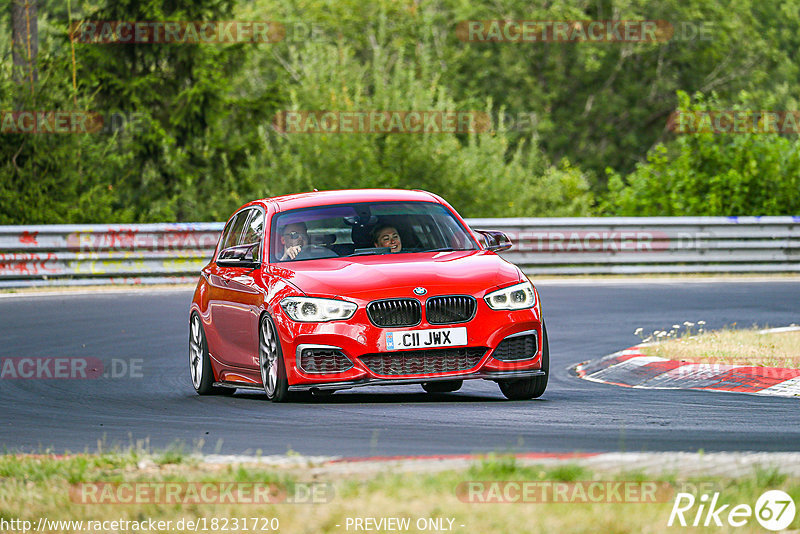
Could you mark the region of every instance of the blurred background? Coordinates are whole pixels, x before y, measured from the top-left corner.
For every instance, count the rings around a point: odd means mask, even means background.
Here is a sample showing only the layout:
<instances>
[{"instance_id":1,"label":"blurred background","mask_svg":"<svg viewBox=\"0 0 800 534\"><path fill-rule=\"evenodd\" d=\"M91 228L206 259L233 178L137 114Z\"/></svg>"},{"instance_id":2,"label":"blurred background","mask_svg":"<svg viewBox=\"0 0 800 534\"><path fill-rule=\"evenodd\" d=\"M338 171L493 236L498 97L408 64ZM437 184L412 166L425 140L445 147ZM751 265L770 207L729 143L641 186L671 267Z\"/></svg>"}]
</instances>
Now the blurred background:
<instances>
[{"instance_id":1,"label":"blurred background","mask_svg":"<svg viewBox=\"0 0 800 534\"><path fill-rule=\"evenodd\" d=\"M800 5L776 0L555 1L503 0L490 1L330 0L3 0L0 4L0 108L6 115L19 110L84 111L117 117L115 125L91 134L0 133L0 224L219 221L250 199L308 190L365 187L422 188L443 195L465 217L780 215L800 213L800 146L796 135L772 133L678 135L668 128L669 115L678 110L796 110L800 88ZM407 134L379 133L294 134L277 131L272 122L284 110L402 110L481 111L493 118L491 132ZM81 21L267 21L281 22L286 34L279 42L100 44L70 40L71 25ZM471 42L458 38L460 21L495 20L656 20L670 22L675 34L660 42Z\"/></svg>"}]
</instances>

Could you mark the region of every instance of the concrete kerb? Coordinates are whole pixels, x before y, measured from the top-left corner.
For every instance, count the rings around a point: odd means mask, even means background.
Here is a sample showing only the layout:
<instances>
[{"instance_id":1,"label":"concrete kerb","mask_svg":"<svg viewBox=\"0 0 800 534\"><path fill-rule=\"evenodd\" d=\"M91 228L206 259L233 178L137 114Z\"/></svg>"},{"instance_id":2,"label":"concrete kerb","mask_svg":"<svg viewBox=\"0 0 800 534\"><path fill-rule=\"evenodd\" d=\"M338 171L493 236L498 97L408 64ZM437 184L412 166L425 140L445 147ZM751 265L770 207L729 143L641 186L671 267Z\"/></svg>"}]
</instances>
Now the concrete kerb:
<instances>
[{"instance_id":1,"label":"concrete kerb","mask_svg":"<svg viewBox=\"0 0 800 534\"><path fill-rule=\"evenodd\" d=\"M190 457L190 464L209 472L227 469L232 466L248 466L286 471L298 476L313 480L329 477L366 477L386 473L434 473L448 471L463 471L485 460L513 457L518 466L552 468L568 465L577 465L598 473L612 474L638 473L651 476L675 476L681 478L715 476L736 478L751 476L762 470L793 476L800 476L800 452L628 452L622 451L597 453L584 452L564 453L531 452L525 453L496 453L405 456L346 457L327 455L304 455L296 453L281 455L231 455L194 453ZM152 472L164 470L149 455L138 460L137 468L141 471ZM59 458L68 458L73 455L37 454L21 454L20 456Z\"/></svg>"},{"instance_id":2,"label":"concrete kerb","mask_svg":"<svg viewBox=\"0 0 800 534\"><path fill-rule=\"evenodd\" d=\"M608 473L640 472L649 475L675 475L680 477L711 476L739 477L753 475L758 469L773 470L790 476L800 476L800 452L777 453L773 452L613 452L609 453L518 453L498 456L513 456L518 465L552 468L562 465L578 465L597 472ZM486 458L486 455L454 455L350 458L331 456L306 456L293 454L289 455L257 456L208 455L196 457L199 463L214 467L233 465L247 465L304 471L312 478L331 476L365 476L387 472L398 473L431 473L454 470L464 470Z\"/></svg>"}]
</instances>

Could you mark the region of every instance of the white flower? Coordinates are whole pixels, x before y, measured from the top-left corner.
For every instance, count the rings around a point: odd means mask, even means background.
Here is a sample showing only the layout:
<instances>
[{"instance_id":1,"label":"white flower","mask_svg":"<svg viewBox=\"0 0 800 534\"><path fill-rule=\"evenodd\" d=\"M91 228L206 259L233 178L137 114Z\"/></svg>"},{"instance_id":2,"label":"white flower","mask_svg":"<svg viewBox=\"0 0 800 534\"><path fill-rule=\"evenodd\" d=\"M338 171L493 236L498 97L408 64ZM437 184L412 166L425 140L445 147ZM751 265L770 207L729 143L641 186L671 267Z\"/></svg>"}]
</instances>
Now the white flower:
<instances>
[{"instance_id":1,"label":"white flower","mask_svg":"<svg viewBox=\"0 0 800 534\"><path fill-rule=\"evenodd\" d=\"M695 325L695 323L687 321L686 320L683 324L684 326L691 327Z\"/></svg>"},{"instance_id":2,"label":"white flower","mask_svg":"<svg viewBox=\"0 0 800 534\"><path fill-rule=\"evenodd\" d=\"M676 329L680 329L680 325L675 324L671 326L673 327L671 328L678 330Z\"/></svg>"},{"instance_id":3,"label":"white flower","mask_svg":"<svg viewBox=\"0 0 800 534\"><path fill-rule=\"evenodd\" d=\"M697 324L700 325L705 325L706 323L706 322L701 320L700 322L699 320Z\"/></svg>"},{"instance_id":4,"label":"white flower","mask_svg":"<svg viewBox=\"0 0 800 534\"><path fill-rule=\"evenodd\" d=\"M634 331L634 335L638 335L642 333L643 332L643 328L641 326Z\"/></svg>"}]
</instances>

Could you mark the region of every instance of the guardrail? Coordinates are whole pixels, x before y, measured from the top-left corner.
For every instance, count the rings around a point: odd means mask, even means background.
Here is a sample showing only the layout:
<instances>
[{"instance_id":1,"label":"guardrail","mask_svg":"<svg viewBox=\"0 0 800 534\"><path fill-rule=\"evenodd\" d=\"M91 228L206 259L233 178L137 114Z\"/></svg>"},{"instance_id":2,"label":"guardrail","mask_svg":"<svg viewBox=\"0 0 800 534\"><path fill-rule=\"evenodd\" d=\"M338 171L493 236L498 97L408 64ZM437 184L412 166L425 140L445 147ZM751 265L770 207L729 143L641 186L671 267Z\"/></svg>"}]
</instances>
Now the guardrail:
<instances>
[{"instance_id":1,"label":"guardrail","mask_svg":"<svg viewBox=\"0 0 800 534\"><path fill-rule=\"evenodd\" d=\"M135 284L196 282L199 271L211 256L223 227L222 223L179 223L175 224L100 225L74 225L0 226L0 287L17 287L51 285Z\"/></svg>"},{"instance_id":2,"label":"guardrail","mask_svg":"<svg viewBox=\"0 0 800 534\"><path fill-rule=\"evenodd\" d=\"M788 217L673 217L468 219L468 224L475 229L494 229L506 232L515 245L502 256L521 266L527 274L599 274L745 272L800 272L800 216ZM0 226L0 288L48 285L136 284L193 282L214 251L223 223L179 223L175 224Z\"/></svg>"},{"instance_id":3,"label":"guardrail","mask_svg":"<svg viewBox=\"0 0 800 534\"><path fill-rule=\"evenodd\" d=\"M677 273L800 272L800 216L765 216L761 217L655 217L563 218L472 219L468 221L472 228L492 228L507 232L515 246L505 257L523 268L526 274L612 274Z\"/></svg>"}]
</instances>

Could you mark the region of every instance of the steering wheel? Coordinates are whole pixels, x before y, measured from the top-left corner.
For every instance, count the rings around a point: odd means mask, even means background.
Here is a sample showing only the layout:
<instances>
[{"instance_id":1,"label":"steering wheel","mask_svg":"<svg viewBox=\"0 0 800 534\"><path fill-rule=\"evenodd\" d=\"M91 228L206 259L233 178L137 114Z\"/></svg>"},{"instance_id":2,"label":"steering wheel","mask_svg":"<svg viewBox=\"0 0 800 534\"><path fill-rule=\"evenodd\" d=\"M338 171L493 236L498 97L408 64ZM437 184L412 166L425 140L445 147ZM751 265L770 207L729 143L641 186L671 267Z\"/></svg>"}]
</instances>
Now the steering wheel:
<instances>
[{"instance_id":1,"label":"steering wheel","mask_svg":"<svg viewBox=\"0 0 800 534\"><path fill-rule=\"evenodd\" d=\"M323 246L317 245L308 245L302 249L300 253L295 258L296 260L313 259L336 257L339 257L335 252Z\"/></svg>"}]
</instances>

